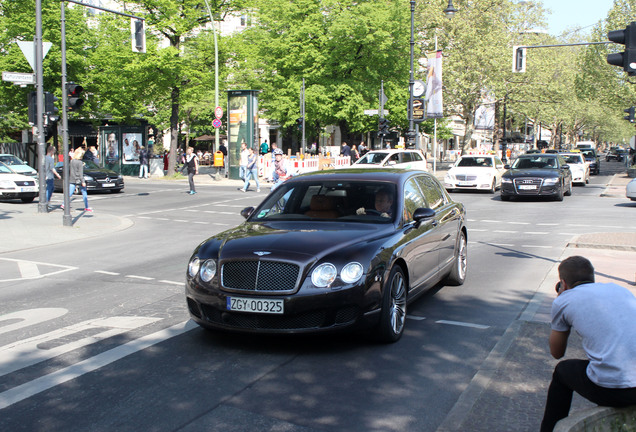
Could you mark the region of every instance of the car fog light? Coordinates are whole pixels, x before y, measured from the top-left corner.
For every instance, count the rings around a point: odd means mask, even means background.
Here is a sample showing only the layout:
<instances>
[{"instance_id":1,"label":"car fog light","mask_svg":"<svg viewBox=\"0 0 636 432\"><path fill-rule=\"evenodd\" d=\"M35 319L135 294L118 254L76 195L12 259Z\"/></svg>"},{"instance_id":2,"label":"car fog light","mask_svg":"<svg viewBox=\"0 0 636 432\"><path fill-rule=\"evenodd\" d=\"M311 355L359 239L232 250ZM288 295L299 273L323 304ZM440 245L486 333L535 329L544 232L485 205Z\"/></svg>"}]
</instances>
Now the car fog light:
<instances>
[{"instance_id":1,"label":"car fog light","mask_svg":"<svg viewBox=\"0 0 636 432\"><path fill-rule=\"evenodd\" d=\"M361 277L363 273L363 268L361 264L356 262L353 262L348 264L342 269L341 274L341 278L344 282L349 284L357 282Z\"/></svg>"},{"instance_id":2,"label":"car fog light","mask_svg":"<svg viewBox=\"0 0 636 432\"><path fill-rule=\"evenodd\" d=\"M328 263L324 263L319 266L312 272L311 279L313 284L317 287L323 288L328 286L332 284L335 279L337 275L336 267L332 264Z\"/></svg>"},{"instance_id":3,"label":"car fog light","mask_svg":"<svg viewBox=\"0 0 636 432\"><path fill-rule=\"evenodd\" d=\"M501 182L504 183L512 183L512 179L508 178L502 177Z\"/></svg>"},{"instance_id":4,"label":"car fog light","mask_svg":"<svg viewBox=\"0 0 636 432\"><path fill-rule=\"evenodd\" d=\"M188 265L188 273L190 277L195 277L196 275L199 271L200 267L200 263L201 263L198 257L194 257L190 262Z\"/></svg>"},{"instance_id":5,"label":"car fog light","mask_svg":"<svg viewBox=\"0 0 636 432\"><path fill-rule=\"evenodd\" d=\"M210 259L204 262L201 267L200 272L200 277L202 281L206 282L210 282L216 274L216 260Z\"/></svg>"}]
</instances>

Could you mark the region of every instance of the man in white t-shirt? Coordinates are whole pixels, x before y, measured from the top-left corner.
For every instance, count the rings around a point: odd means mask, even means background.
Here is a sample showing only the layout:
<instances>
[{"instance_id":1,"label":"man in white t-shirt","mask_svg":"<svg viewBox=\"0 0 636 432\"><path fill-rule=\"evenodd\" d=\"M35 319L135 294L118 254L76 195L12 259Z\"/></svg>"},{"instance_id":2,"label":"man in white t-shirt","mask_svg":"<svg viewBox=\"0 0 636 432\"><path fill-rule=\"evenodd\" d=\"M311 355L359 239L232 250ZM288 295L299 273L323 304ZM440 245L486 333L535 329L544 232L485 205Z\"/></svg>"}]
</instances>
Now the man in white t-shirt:
<instances>
[{"instance_id":1,"label":"man in white t-shirt","mask_svg":"<svg viewBox=\"0 0 636 432\"><path fill-rule=\"evenodd\" d=\"M636 298L628 289L612 283L594 283L594 269L590 261L580 256L573 256L564 260L559 266L559 282L557 286L558 295L552 306L552 328L549 340L550 352L557 360L564 356L570 331L573 330L582 337L582 344L588 360L569 359L559 362L555 368L549 389L541 431L551 431L559 420L568 416L574 391L599 406L623 407L636 404Z\"/></svg>"},{"instance_id":2,"label":"man in white t-shirt","mask_svg":"<svg viewBox=\"0 0 636 432\"><path fill-rule=\"evenodd\" d=\"M247 174L247 166L249 154L249 151L247 150L247 146L245 142L242 142L240 148L240 156L239 173L239 177L244 181Z\"/></svg>"}]
</instances>

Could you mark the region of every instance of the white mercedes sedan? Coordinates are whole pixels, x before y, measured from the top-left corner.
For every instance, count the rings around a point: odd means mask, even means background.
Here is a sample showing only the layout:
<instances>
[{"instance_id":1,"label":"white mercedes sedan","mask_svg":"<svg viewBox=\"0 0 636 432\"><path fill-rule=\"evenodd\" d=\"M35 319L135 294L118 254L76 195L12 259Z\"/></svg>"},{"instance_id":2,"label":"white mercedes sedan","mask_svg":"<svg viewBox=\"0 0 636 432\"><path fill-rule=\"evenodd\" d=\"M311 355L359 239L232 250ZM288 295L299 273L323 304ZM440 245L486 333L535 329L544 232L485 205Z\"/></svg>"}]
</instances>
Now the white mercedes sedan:
<instances>
[{"instance_id":1,"label":"white mercedes sedan","mask_svg":"<svg viewBox=\"0 0 636 432\"><path fill-rule=\"evenodd\" d=\"M458 189L461 190L486 190L493 194L501 185L501 176L505 172L504 165L498 156L494 155L465 155L460 158L450 169L446 175L443 182L445 188L450 191Z\"/></svg>"}]
</instances>

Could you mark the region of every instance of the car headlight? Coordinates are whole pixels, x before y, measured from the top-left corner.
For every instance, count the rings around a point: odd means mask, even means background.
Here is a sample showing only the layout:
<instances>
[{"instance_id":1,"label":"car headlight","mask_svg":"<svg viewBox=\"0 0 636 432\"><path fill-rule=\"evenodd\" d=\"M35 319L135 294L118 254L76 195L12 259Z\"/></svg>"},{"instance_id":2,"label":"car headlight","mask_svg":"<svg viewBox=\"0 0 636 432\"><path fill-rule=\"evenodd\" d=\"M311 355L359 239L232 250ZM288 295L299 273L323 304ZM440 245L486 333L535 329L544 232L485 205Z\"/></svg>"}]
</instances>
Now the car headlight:
<instances>
[{"instance_id":1,"label":"car headlight","mask_svg":"<svg viewBox=\"0 0 636 432\"><path fill-rule=\"evenodd\" d=\"M84 175L84 180L87 181L94 181L94 178L90 176L86 175Z\"/></svg>"},{"instance_id":2,"label":"car headlight","mask_svg":"<svg viewBox=\"0 0 636 432\"><path fill-rule=\"evenodd\" d=\"M454 180L454 175L453 175L449 173L446 174L444 179L448 181L450 181Z\"/></svg>"},{"instance_id":3,"label":"car headlight","mask_svg":"<svg viewBox=\"0 0 636 432\"><path fill-rule=\"evenodd\" d=\"M5 189L13 188L15 187L15 183L13 181L5 180L1 180L0 183L0 188Z\"/></svg>"},{"instance_id":4,"label":"car headlight","mask_svg":"<svg viewBox=\"0 0 636 432\"><path fill-rule=\"evenodd\" d=\"M544 185L554 185L558 183L559 179L560 178L546 178L544 181Z\"/></svg>"},{"instance_id":5,"label":"car headlight","mask_svg":"<svg viewBox=\"0 0 636 432\"><path fill-rule=\"evenodd\" d=\"M325 263L320 265L312 272L311 279L313 284L317 287L323 288L328 286L332 284L337 276L337 272L336 268L333 264Z\"/></svg>"},{"instance_id":6,"label":"car headlight","mask_svg":"<svg viewBox=\"0 0 636 432\"><path fill-rule=\"evenodd\" d=\"M501 182L504 183L512 183L512 179L511 178L503 177L502 176Z\"/></svg>"},{"instance_id":7,"label":"car headlight","mask_svg":"<svg viewBox=\"0 0 636 432\"><path fill-rule=\"evenodd\" d=\"M216 260L212 259L208 259L202 264L199 273L201 280L205 282L209 282L213 279L216 274L217 265Z\"/></svg>"},{"instance_id":8,"label":"car headlight","mask_svg":"<svg viewBox=\"0 0 636 432\"><path fill-rule=\"evenodd\" d=\"M361 277L363 273L363 268L361 264L357 262L351 262L344 267L341 272L341 279L346 283L352 284L358 281Z\"/></svg>"},{"instance_id":9,"label":"car headlight","mask_svg":"<svg viewBox=\"0 0 636 432\"><path fill-rule=\"evenodd\" d=\"M195 277L198 272L199 272L201 262L200 261L198 257L195 257L189 262L188 267L188 273L190 277Z\"/></svg>"}]
</instances>

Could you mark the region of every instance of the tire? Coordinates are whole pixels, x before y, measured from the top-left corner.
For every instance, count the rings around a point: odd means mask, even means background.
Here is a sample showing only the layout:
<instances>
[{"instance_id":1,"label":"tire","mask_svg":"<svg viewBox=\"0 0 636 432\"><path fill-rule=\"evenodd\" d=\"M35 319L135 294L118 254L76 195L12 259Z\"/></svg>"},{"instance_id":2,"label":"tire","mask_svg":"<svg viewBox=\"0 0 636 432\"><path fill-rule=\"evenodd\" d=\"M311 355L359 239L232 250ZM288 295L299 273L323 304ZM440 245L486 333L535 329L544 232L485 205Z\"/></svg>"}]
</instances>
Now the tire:
<instances>
[{"instance_id":1,"label":"tire","mask_svg":"<svg viewBox=\"0 0 636 432\"><path fill-rule=\"evenodd\" d=\"M511 197L507 195L500 195L501 201L510 201Z\"/></svg>"},{"instance_id":2,"label":"tire","mask_svg":"<svg viewBox=\"0 0 636 432\"><path fill-rule=\"evenodd\" d=\"M494 177L492 183L490 190L489 188L489 193L494 194L495 194L496 190L496 180Z\"/></svg>"},{"instance_id":3,"label":"tire","mask_svg":"<svg viewBox=\"0 0 636 432\"><path fill-rule=\"evenodd\" d=\"M407 303L407 290L405 277L401 267L396 265L392 269L386 284L384 288L380 321L378 328L378 338L381 342L388 343L392 343L398 341L403 333L405 324Z\"/></svg>"},{"instance_id":4,"label":"tire","mask_svg":"<svg viewBox=\"0 0 636 432\"><path fill-rule=\"evenodd\" d=\"M564 197L564 188L566 187L562 184L554 198L557 201L563 201Z\"/></svg>"},{"instance_id":5,"label":"tire","mask_svg":"<svg viewBox=\"0 0 636 432\"><path fill-rule=\"evenodd\" d=\"M454 262L450 272L446 279L445 284L450 285L459 286L464 284L466 278L467 262L467 245L465 233L460 232Z\"/></svg>"},{"instance_id":6,"label":"tire","mask_svg":"<svg viewBox=\"0 0 636 432\"><path fill-rule=\"evenodd\" d=\"M565 196L571 196L572 194L572 190L573 186L572 185L572 181L570 181L567 189L564 193Z\"/></svg>"}]
</instances>

